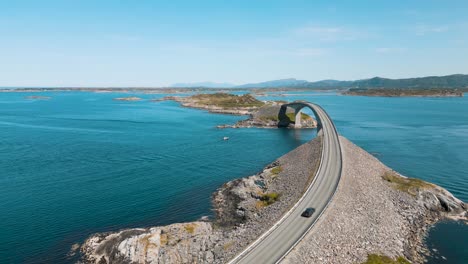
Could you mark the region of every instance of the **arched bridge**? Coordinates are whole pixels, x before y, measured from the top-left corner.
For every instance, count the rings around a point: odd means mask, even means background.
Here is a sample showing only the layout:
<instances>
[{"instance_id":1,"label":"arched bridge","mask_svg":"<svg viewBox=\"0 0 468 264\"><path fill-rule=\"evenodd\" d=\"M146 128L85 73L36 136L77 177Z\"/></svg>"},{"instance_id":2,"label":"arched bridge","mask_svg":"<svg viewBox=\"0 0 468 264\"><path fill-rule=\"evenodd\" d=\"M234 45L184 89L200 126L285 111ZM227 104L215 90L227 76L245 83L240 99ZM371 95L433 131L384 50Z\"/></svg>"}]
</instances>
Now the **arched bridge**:
<instances>
[{"instance_id":1,"label":"arched bridge","mask_svg":"<svg viewBox=\"0 0 468 264\"><path fill-rule=\"evenodd\" d=\"M317 135L322 137L322 155L320 165L311 184L303 195L291 209L272 227L243 251L228 263L277 263L281 261L307 233L325 210L335 193L341 176L342 162L342 156L338 133L332 121L323 108L316 104L304 101L296 101L282 106L279 115L285 115L288 107L295 109L296 120L295 125L300 125L300 110L306 107L310 108L315 115L318 125L319 133ZM301 217L301 213L308 207L313 207L317 211L309 218ZM313 162L305 160L302 162Z\"/></svg>"},{"instance_id":2,"label":"arched bridge","mask_svg":"<svg viewBox=\"0 0 468 264\"><path fill-rule=\"evenodd\" d=\"M294 109L295 111L294 116L295 114L295 128L300 128L301 126L301 110L306 107L306 108L310 108L313 112L316 118L317 122L317 129L320 131L322 127L321 118L319 114L317 113L316 108L320 106L313 104L306 101L293 101L295 102L284 104L282 105L280 111L278 115L279 122L279 126L287 126L289 123L289 119L287 115L286 116L287 109L288 107Z\"/></svg>"}]
</instances>

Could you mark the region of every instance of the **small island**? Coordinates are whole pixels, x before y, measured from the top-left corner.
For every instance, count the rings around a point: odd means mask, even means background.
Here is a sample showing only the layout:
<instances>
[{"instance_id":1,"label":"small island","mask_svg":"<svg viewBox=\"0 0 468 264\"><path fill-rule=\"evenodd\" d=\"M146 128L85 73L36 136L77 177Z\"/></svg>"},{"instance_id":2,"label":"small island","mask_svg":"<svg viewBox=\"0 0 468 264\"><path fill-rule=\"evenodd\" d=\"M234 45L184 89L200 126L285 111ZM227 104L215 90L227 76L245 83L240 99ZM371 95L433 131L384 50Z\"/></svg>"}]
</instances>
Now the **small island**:
<instances>
[{"instance_id":1,"label":"small island","mask_svg":"<svg viewBox=\"0 0 468 264\"><path fill-rule=\"evenodd\" d=\"M47 100L51 99L51 97L45 96L26 96L25 99L32 100Z\"/></svg>"},{"instance_id":2,"label":"small island","mask_svg":"<svg viewBox=\"0 0 468 264\"><path fill-rule=\"evenodd\" d=\"M168 96L154 101L160 101L173 100L179 102L185 107L207 110L213 113L217 113L239 115L249 115L248 119L239 121L235 124L227 124L216 126L219 128L247 128L251 127L268 128L288 127L293 129L295 122L295 113L293 109L287 109L286 116L282 117L279 114L281 106L286 101L260 101L250 94L238 95L223 93L215 93L211 94L198 94L187 97ZM317 123L315 119L305 113L301 113L301 128L313 128L317 127Z\"/></svg>"},{"instance_id":3,"label":"small island","mask_svg":"<svg viewBox=\"0 0 468 264\"><path fill-rule=\"evenodd\" d=\"M119 98L115 98L112 100L123 101L139 101L142 99L138 97L121 97Z\"/></svg>"},{"instance_id":4,"label":"small island","mask_svg":"<svg viewBox=\"0 0 468 264\"><path fill-rule=\"evenodd\" d=\"M463 92L459 90L455 89L381 89L375 88L369 89L353 88L342 93L343 95L360 96L390 97L463 97Z\"/></svg>"}]
</instances>

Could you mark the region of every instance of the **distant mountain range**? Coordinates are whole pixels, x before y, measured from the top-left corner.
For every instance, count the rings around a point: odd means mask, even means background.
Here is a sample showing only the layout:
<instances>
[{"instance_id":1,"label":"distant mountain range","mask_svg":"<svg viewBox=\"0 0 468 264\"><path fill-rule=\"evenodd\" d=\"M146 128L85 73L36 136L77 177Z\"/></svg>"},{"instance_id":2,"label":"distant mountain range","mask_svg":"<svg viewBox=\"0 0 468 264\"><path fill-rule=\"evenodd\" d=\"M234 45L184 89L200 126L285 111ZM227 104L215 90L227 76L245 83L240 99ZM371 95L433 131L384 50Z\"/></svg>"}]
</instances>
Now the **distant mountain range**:
<instances>
[{"instance_id":1,"label":"distant mountain range","mask_svg":"<svg viewBox=\"0 0 468 264\"><path fill-rule=\"evenodd\" d=\"M295 87L307 85L309 82L305 80L299 80L292 78L288 78L290 79L284 79L269 81L257 83L252 83L240 85L239 85L234 88L263 88L284 87Z\"/></svg>"},{"instance_id":2,"label":"distant mountain range","mask_svg":"<svg viewBox=\"0 0 468 264\"><path fill-rule=\"evenodd\" d=\"M464 88L468 88L468 74L453 74L455 75L441 76L434 76L415 78L397 79L393 79L377 77L366 79L351 81L327 80L323 80L314 82L310 82L305 80L298 80L293 78L276 80L257 83L252 83L234 86L236 85L226 83L216 83L210 82L178 84L175 84L171 87L196 87L219 88L299 88L322 89L338 89L361 88L365 89L372 88L388 88L411 89L447 88L449 89Z\"/></svg>"}]
</instances>

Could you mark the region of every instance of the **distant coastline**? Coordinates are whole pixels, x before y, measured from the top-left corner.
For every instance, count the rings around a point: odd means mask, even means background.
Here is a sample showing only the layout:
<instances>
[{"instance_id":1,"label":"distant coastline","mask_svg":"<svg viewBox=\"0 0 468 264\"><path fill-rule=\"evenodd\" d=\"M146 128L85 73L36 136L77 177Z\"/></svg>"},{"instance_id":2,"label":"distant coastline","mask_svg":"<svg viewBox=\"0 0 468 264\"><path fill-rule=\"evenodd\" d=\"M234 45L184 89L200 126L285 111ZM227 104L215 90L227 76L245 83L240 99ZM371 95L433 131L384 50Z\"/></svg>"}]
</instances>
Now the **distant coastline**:
<instances>
[{"instance_id":1,"label":"distant coastline","mask_svg":"<svg viewBox=\"0 0 468 264\"><path fill-rule=\"evenodd\" d=\"M342 93L343 95L356 96L363 96L386 97L463 97L463 91L459 90L445 89L351 89Z\"/></svg>"}]
</instances>

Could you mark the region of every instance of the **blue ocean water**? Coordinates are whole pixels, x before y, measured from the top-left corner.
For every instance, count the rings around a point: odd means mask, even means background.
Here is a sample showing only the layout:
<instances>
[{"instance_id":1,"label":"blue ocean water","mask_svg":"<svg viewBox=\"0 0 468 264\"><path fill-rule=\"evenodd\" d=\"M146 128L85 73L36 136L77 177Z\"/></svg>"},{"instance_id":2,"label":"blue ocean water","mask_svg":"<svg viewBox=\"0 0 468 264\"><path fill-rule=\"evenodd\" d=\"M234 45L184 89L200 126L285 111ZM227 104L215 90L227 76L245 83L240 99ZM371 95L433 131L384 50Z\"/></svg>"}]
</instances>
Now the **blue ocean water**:
<instances>
[{"instance_id":1,"label":"blue ocean water","mask_svg":"<svg viewBox=\"0 0 468 264\"><path fill-rule=\"evenodd\" d=\"M176 102L124 102L111 99L130 95L114 93L66 93L0 93L0 263L50 263L71 262L65 256L73 243L80 242L92 233L131 227L168 224L173 222L192 221L211 213L210 195L226 181L258 172L268 163L314 137L316 131L242 129L220 130L214 127L219 124L233 123L244 117L211 114L203 111L179 107ZM24 97L31 95L51 96L51 100L28 100ZM165 96L137 94L146 99ZM223 136L230 136L230 141L222 141Z\"/></svg>"},{"instance_id":2,"label":"blue ocean water","mask_svg":"<svg viewBox=\"0 0 468 264\"><path fill-rule=\"evenodd\" d=\"M163 97L164 94L137 94L146 100L138 102L124 102L111 99L130 95L122 93L61 92L57 93L0 93L0 213L0 258L2 263L66 263L73 260L65 257L72 244L84 240L89 234L131 227L157 225L194 220L211 213L210 194L228 180L256 173L265 165L315 136L315 130L231 129L224 130L216 129L215 125L235 122L243 117L213 114L203 111L179 107L175 102L152 102L148 99ZM468 201L468 179L465 172L468 166L468 98L384 98L340 96L332 93L296 93L286 97L261 97L261 99L288 100L301 99L319 103L329 112L340 133L376 156L389 166L406 175L431 181L448 189L463 201ZM445 253L449 263L459 263L468 256L458 252ZM29 95L51 96L51 100L26 100ZM467 238L459 238L462 245L468 246ZM229 135L230 141L220 140ZM440 228L454 229L449 225ZM434 236L436 242L441 240Z\"/></svg>"}]
</instances>

